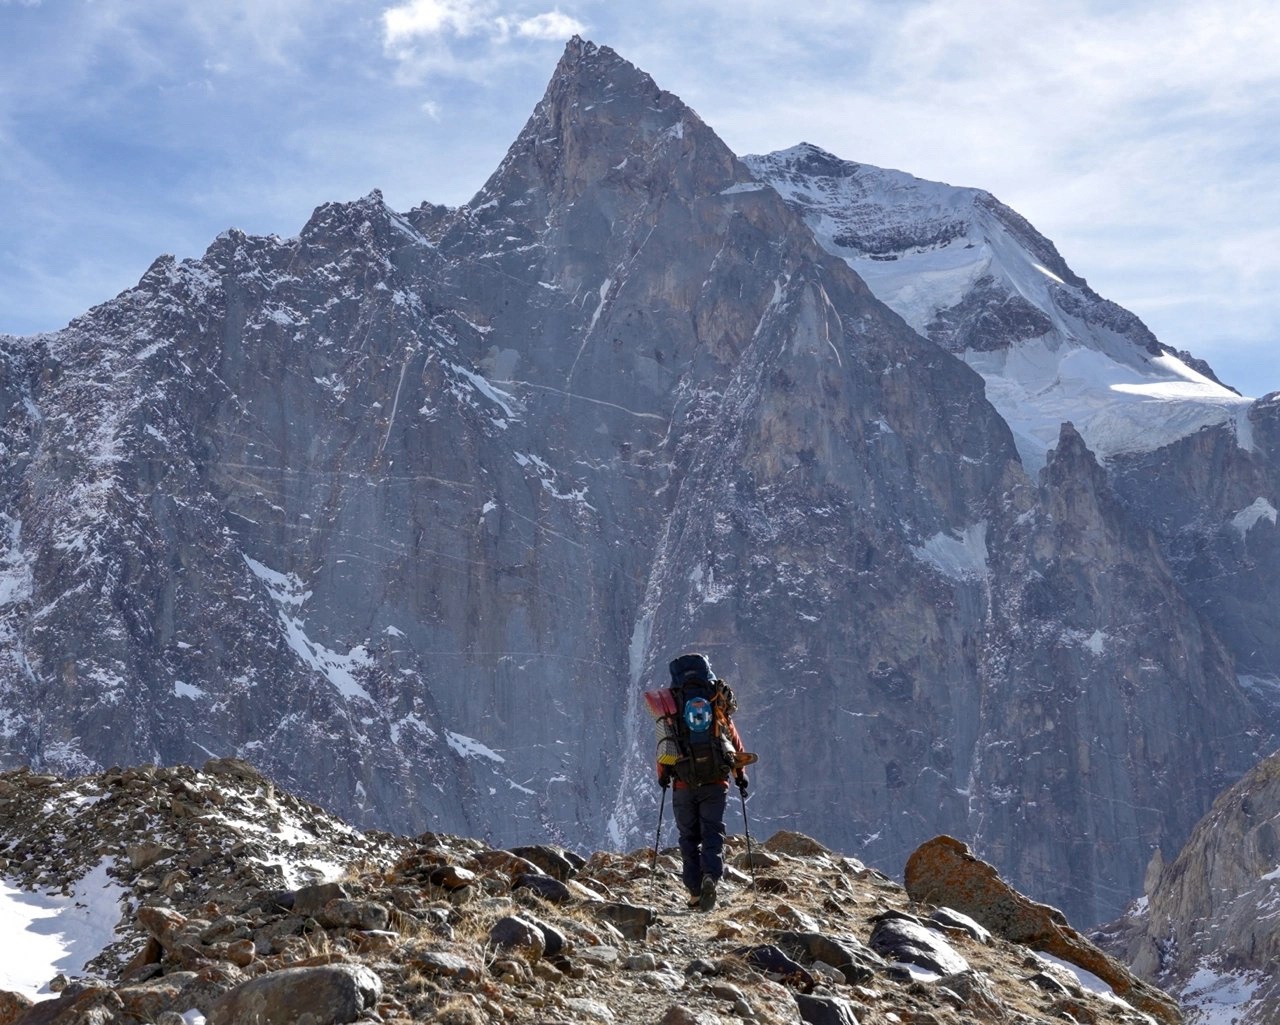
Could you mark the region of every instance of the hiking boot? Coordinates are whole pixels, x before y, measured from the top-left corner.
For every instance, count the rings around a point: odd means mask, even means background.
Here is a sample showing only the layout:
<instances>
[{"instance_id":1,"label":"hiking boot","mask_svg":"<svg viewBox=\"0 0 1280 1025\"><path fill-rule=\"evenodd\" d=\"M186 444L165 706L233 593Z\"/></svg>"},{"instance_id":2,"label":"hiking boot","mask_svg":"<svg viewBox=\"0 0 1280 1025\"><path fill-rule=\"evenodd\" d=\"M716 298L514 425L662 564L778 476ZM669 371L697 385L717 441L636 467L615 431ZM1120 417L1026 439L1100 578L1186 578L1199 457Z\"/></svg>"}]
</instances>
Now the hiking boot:
<instances>
[{"instance_id":1,"label":"hiking boot","mask_svg":"<svg viewBox=\"0 0 1280 1025\"><path fill-rule=\"evenodd\" d=\"M685 906L691 910L699 909L701 905L701 892L695 892L690 895L687 900Z\"/></svg>"},{"instance_id":2,"label":"hiking boot","mask_svg":"<svg viewBox=\"0 0 1280 1025\"><path fill-rule=\"evenodd\" d=\"M697 906L704 912L712 910L716 904L717 886L717 880L710 876L703 876L700 893L697 900Z\"/></svg>"}]
</instances>

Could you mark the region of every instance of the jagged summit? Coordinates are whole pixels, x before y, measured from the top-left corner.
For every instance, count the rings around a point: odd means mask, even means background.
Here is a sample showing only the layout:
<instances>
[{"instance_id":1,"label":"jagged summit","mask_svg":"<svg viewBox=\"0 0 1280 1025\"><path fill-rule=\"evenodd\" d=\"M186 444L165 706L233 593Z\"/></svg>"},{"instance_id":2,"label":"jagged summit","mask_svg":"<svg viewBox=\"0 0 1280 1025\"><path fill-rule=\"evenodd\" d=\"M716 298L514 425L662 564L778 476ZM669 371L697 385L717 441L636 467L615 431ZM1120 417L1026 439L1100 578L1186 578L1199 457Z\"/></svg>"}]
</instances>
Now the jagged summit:
<instances>
[{"instance_id":1,"label":"jagged summit","mask_svg":"<svg viewBox=\"0 0 1280 1025\"><path fill-rule=\"evenodd\" d=\"M510 214L509 205L524 207L525 219L550 216L571 206L585 191L616 191L619 185L653 191L671 187L654 183L642 186L658 167L672 175L676 188L693 180L709 188L708 176L718 173L726 177L725 185L748 177L725 146L689 107L673 94L659 88L651 77L610 49L575 38L567 46L543 96L497 170L466 208L483 224ZM673 152L682 158L676 162L665 158Z\"/></svg>"}]
</instances>

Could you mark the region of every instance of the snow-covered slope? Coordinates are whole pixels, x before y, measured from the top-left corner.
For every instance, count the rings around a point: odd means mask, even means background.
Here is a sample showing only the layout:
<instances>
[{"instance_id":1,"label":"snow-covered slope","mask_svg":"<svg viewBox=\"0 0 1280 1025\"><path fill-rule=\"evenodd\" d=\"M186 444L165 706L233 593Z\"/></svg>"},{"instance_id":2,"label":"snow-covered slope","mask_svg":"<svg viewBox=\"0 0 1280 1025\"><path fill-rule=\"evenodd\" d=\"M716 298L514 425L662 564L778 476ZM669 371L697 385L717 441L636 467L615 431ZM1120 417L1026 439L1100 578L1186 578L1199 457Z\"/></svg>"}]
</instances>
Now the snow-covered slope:
<instances>
[{"instance_id":1,"label":"snow-covered slope","mask_svg":"<svg viewBox=\"0 0 1280 1025\"><path fill-rule=\"evenodd\" d=\"M1205 364L1160 344L1136 316L1097 296L1065 263L1051 242L987 192L923 180L898 171L843 161L809 144L744 160L801 212L823 246L850 264L880 298L920 333L962 357L985 378L988 397L1012 428L1023 462L1033 473L1044 464L1046 450L1056 443L1061 423L1072 421L1090 449L1104 461L1118 453L1152 451L1208 425L1234 422L1242 446L1251 445L1245 415L1250 402L1216 380Z\"/></svg>"}]
</instances>

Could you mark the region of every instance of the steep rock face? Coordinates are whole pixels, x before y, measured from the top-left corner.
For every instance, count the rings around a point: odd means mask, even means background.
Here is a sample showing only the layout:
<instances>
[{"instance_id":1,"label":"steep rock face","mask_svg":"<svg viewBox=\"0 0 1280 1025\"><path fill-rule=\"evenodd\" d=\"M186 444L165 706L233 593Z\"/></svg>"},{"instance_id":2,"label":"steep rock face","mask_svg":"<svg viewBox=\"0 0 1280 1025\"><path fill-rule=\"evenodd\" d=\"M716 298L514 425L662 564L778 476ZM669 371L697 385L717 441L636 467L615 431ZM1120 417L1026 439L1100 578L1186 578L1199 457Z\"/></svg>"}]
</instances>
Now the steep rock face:
<instances>
[{"instance_id":1,"label":"steep rock face","mask_svg":"<svg viewBox=\"0 0 1280 1025\"><path fill-rule=\"evenodd\" d=\"M67 770L237 754L358 823L623 846L648 833L654 808L649 727L637 704L676 651L701 647L738 690L747 742L760 753L753 827L801 827L868 860L891 866L939 830L969 838L1020 887L1087 923L1115 913L1134 892L1151 844L1175 847L1223 780L1249 763L1255 727L1217 637L1185 602L1149 534L1111 498L1096 461L1070 432L1038 492L1022 468L1011 432L967 364L914 331L688 108L610 50L574 40L508 157L469 205L394 213L378 196L321 207L295 239L222 234L200 261L159 260L136 287L49 337L2 340L3 528L0 532L0 759ZM1164 731L1187 714L1192 743L1172 745ZM1040 322L1025 309L1001 323L1018 336ZM981 316L959 331L986 338Z\"/></svg>"},{"instance_id":2,"label":"steep rock face","mask_svg":"<svg viewBox=\"0 0 1280 1025\"><path fill-rule=\"evenodd\" d=\"M1134 850L1176 847L1221 788L1246 770L1256 744L1257 713L1234 678L1230 653L1189 604L1152 531L1131 516L1114 492L1102 468L1071 425L1066 423L1042 477L1035 505L1022 515L993 559L993 642L984 650L988 731L977 743L981 752L975 841L988 856L1019 878L1040 875L1069 879L1083 890L1068 902L1086 920L1097 920L1113 905L1113 891L1135 892L1142 881ZM1043 834L1057 837L1051 846L1037 841Z\"/></svg>"},{"instance_id":3,"label":"steep rock face","mask_svg":"<svg viewBox=\"0 0 1280 1025\"><path fill-rule=\"evenodd\" d=\"M1116 490L1134 513L1146 519L1158 534L1176 575L1201 616L1214 627L1233 654L1237 675L1275 727L1280 700L1280 528L1277 524L1277 509L1280 505L1280 396L1280 392L1259 400L1235 423L1205 430L1156 451L1117 458L1111 468Z\"/></svg>"},{"instance_id":4,"label":"steep rock face","mask_svg":"<svg viewBox=\"0 0 1280 1025\"><path fill-rule=\"evenodd\" d=\"M1102 930L1098 938L1109 950L1133 964L1136 970L1180 997L1191 1023L1229 1019L1245 1025L1275 1021L1280 1013L1280 983L1274 972L1275 959L1280 956L1280 939L1275 911L1280 904L1280 754L1271 755L1220 796L1172 863L1153 862L1144 899L1132 907L1128 915Z\"/></svg>"},{"instance_id":5,"label":"steep rock face","mask_svg":"<svg viewBox=\"0 0 1280 1025\"><path fill-rule=\"evenodd\" d=\"M1010 872L1020 838L1057 825L1035 789L1087 792L1081 781L1102 776L1112 803L1074 811L1076 854L1066 855L1101 893L1110 886L1133 887L1138 875L1106 854L1122 836L1145 836L1149 845L1184 835L1208 800L1274 738L1280 694L1276 504L1280 489L1274 397L1252 402L1220 386L1204 362L1162 346L1136 317L1093 292L1030 223L988 195L846 161L804 145L745 161L800 212L825 247L860 271L876 294L922 332L981 372L988 396L1014 432L1023 462L1032 472L1049 461L1038 499L1014 498L1021 515L1004 540L990 539L995 622L982 671L990 706L1011 708L1025 732L987 745L982 771L1005 761L1007 806L975 811L972 835ZM1193 801L1169 810L1160 789L1190 764L1172 741L1183 722L1196 723ZM1070 905L1081 919L1105 911L1106 900L1089 911ZM1161 807L1161 826L1139 807ZM1230 737L1238 729L1245 741L1234 753ZM1166 691L1182 708L1170 717ZM1144 764L1152 775L1132 774L1131 764ZM1060 421L1075 425L1059 439ZM1061 871L1062 850L1050 858Z\"/></svg>"}]
</instances>

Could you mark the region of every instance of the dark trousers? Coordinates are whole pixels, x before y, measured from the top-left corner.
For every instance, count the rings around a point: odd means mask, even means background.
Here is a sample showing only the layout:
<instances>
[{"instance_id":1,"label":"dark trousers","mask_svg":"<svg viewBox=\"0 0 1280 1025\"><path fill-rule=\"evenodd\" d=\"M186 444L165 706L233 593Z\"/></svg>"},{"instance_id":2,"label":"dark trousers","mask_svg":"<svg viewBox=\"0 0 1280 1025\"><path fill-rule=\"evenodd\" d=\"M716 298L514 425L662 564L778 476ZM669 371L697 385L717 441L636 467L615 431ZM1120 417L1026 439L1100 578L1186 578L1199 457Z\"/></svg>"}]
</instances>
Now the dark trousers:
<instances>
[{"instance_id":1,"label":"dark trousers","mask_svg":"<svg viewBox=\"0 0 1280 1025\"><path fill-rule=\"evenodd\" d=\"M719 783L696 787L673 787L672 805L679 832L679 842L682 858L682 881L691 893L699 892L703 876L709 876L718 881L723 873L722 853L725 830L724 819L727 800L727 788Z\"/></svg>"}]
</instances>

